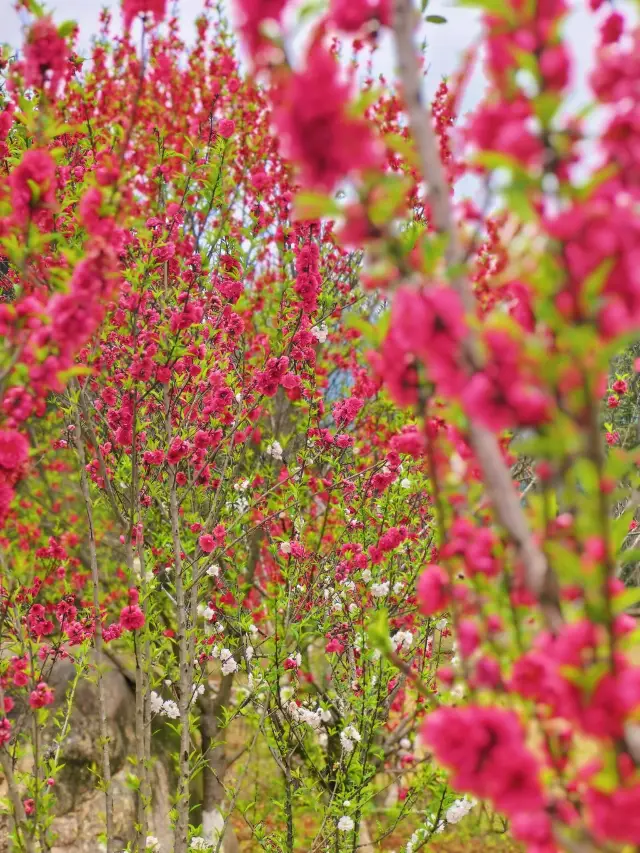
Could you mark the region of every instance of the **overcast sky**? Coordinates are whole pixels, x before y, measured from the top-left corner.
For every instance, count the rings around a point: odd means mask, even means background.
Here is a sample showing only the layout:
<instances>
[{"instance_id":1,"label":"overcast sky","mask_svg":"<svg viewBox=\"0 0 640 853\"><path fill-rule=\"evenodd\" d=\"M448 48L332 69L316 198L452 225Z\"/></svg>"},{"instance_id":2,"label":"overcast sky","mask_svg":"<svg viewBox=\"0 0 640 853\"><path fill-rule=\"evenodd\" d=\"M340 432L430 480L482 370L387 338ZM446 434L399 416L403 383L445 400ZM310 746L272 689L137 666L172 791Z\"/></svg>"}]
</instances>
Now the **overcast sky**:
<instances>
[{"instance_id":1,"label":"overcast sky","mask_svg":"<svg viewBox=\"0 0 640 853\"><path fill-rule=\"evenodd\" d=\"M426 55L429 71L426 81L427 94L434 93L443 76L448 76L456 70L461 53L478 39L480 27L479 18L471 9L456 8L455 0L430 0L428 13L442 15L448 19L445 25L429 25L424 31L428 46ZM571 11L564 24L568 47L572 51L575 64L571 94L566 106L571 112L589 102L588 74L592 61L600 24L610 7L606 4L597 17L589 13L587 0L568 0ZM114 25L121 26L120 0L42 0L53 13L55 21L76 20L80 28L79 53L87 50L92 37L98 30L98 21L101 9L106 6L113 10ZM194 22L202 8L202 0L169 0L169 8L175 10L179 18L183 37L189 42L195 35ZM22 12L22 18L12 9L1 21L0 39L16 47L22 43L21 29L28 16ZM381 39L376 60L376 71L383 73L390 79L394 77L394 53L390 34L386 32ZM482 96L486 82L479 65L467 88L461 111L463 115L475 106ZM473 180L466 177L457 186L457 196L476 195L477 188ZM635 8L629 0L621 0L615 7L635 16ZM294 57L303 47L304 37L288 46ZM233 0L223 0L228 7L231 21L234 17ZM600 122L597 115L590 119L593 128ZM0 0L0 7L8 4L9 0ZM296 0L291 0L291 6L296 7Z\"/></svg>"},{"instance_id":2,"label":"overcast sky","mask_svg":"<svg viewBox=\"0 0 640 853\"><path fill-rule=\"evenodd\" d=\"M452 0L431 0L428 13L444 15L448 20L447 25L430 25L426 31L428 42L428 59L430 71L427 85L431 91L435 90L442 76L454 72L460 53L478 37L478 18L467 9L456 9ZM587 0L575 0L571 3L573 10L565 25L569 43L578 64L574 94L575 100L584 101L587 93L583 83L595 42L596 28L592 17L586 10ZM98 18L102 7L106 5L115 11L114 19L119 22L119 0L50 0L47 4L58 21L73 19L79 23L81 35L80 47L86 47L98 27ZM186 39L191 39L194 31L193 23L202 7L202 0L180 0L171 4L178 10L183 34ZM17 13L12 9L7 16L3 16L1 39L15 46L21 43L21 22ZM383 39L378 55L378 68L390 76L393 72L393 53L388 35ZM484 82L479 73L472 81L465 106L469 106L481 96ZM8 0L0 0L0 5L8 4ZM232 0L227 0L232 14Z\"/></svg>"}]
</instances>

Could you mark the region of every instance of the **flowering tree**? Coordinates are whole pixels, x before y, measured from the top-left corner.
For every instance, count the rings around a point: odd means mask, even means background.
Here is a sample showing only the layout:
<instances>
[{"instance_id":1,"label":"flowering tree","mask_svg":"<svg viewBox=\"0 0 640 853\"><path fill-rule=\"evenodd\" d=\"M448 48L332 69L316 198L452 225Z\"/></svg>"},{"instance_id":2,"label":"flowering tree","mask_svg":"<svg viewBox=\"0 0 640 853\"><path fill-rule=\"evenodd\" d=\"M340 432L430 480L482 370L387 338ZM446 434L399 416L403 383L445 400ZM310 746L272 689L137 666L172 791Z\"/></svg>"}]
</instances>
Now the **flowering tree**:
<instances>
[{"instance_id":1,"label":"flowering tree","mask_svg":"<svg viewBox=\"0 0 640 853\"><path fill-rule=\"evenodd\" d=\"M483 801L531 851L624 849L640 842L637 714L640 707L640 671L634 658L636 593L619 579L634 576L637 442L620 434L635 419L637 165L634 148L637 34L619 12L604 13L590 86L601 118L598 139L585 154L585 117L566 108L572 70L562 31L564 2L482 4L488 95L464 124L456 116L473 57L424 104L417 29L444 23L408 0L334 0L314 13L302 59L287 56L289 2L236 0L237 24L250 68L242 69L222 11L205 2L193 48L184 43L162 0L124 0L124 36L113 36L106 12L88 63L76 56L74 25L56 26L36 3L21 56L3 60L0 215L2 361L0 365L0 510L3 551L0 579L0 753L10 850L49 851L55 845L78 692L84 682L96 685L99 730L92 773L100 796L100 842L107 851L231 850L240 831L252 850L379 850L397 833L412 853ZM134 735L123 766L109 719L111 668L131 684ZM374 81L368 58L386 29L396 42L398 85ZM490 194L485 211L453 194L464 176L479 178ZM165 761L171 789L170 814L158 815L158 767ZM118 812L121 777L131 791L134 815L123 829ZM64 664L72 672L64 690L51 688ZM244 740L236 751L229 740L241 720Z\"/></svg>"}]
</instances>

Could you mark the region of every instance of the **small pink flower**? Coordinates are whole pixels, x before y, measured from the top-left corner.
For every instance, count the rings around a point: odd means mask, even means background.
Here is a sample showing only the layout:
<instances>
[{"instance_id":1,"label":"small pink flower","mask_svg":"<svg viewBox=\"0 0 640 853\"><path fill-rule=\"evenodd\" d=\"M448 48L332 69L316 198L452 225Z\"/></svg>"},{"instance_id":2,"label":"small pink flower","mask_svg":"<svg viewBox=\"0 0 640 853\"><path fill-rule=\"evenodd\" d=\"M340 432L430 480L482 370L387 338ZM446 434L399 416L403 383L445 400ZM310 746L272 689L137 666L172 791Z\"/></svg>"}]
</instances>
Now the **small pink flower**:
<instances>
[{"instance_id":1,"label":"small pink flower","mask_svg":"<svg viewBox=\"0 0 640 853\"><path fill-rule=\"evenodd\" d=\"M430 564L421 575L417 585L417 595L421 612L428 616L441 612L445 609L450 599L448 575L442 567L436 564Z\"/></svg>"},{"instance_id":2,"label":"small pink flower","mask_svg":"<svg viewBox=\"0 0 640 853\"><path fill-rule=\"evenodd\" d=\"M44 707L53 703L54 699L53 691L49 688L45 682L40 682L35 689L30 693L29 704L32 709L38 709Z\"/></svg>"},{"instance_id":3,"label":"small pink flower","mask_svg":"<svg viewBox=\"0 0 640 853\"><path fill-rule=\"evenodd\" d=\"M120 624L124 630L134 631L142 628L145 623L145 617L139 606L136 604L134 605L129 605L123 608L120 615Z\"/></svg>"},{"instance_id":4,"label":"small pink flower","mask_svg":"<svg viewBox=\"0 0 640 853\"><path fill-rule=\"evenodd\" d=\"M214 551L216 546L214 538L211 534L203 534L199 539L199 545L201 549L204 553L210 553Z\"/></svg>"},{"instance_id":5,"label":"small pink flower","mask_svg":"<svg viewBox=\"0 0 640 853\"><path fill-rule=\"evenodd\" d=\"M228 119L221 119L218 123L217 127L217 131L219 135L225 139L229 139L233 135L235 128L235 121Z\"/></svg>"}]
</instances>

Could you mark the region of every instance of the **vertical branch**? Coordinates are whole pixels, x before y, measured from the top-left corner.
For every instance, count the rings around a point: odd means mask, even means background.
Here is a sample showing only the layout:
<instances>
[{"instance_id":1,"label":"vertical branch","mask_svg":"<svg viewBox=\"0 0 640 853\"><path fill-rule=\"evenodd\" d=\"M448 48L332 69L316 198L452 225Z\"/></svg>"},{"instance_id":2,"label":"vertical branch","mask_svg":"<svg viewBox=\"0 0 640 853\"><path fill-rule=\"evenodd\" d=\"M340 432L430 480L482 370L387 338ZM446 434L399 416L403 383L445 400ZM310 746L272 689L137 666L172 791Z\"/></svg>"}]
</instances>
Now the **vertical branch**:
<instances>
[{"instance_id":1,"label":"vertical branch","mask_svg":"<svg viewBox=\"0 0 640 853\"><path fill-rule=\"evenodd\" d=\"M179 687L178 705L180 716L179 774L177 800L177 816L175 828L175 844L174 853L186 853L188 837L190 762L189 712L191 700L192 684L192 659L190 655L189 622L180 536L176 475L176 466L168 464L170 480L170 515L175 573L176 600L178 624ZM168 386L164 388L166 442L169 448L172 434L170 403Z\"/></svg>"},{"instance_id":2,"label":"vertical branch","mask_svg":"<svg viewBox=\"0 0 640 853\"><path fill-rule=\"evenodd\" d=\"M97 681L99 712L99 728L102 753L102 770L104 785L107 853L113 853L113 798L111 786L111 773L109 747L109 737L106 712L106 705L102 666L102 652L103 642L99 592L100 586L92 502L86 469L86 456L79 407L79 402L76 408L76 428L74 433L80 468L81 488L87 518L94 615L94 630L97 665Z\"/></svg>"},{"instance_id":3,"label":"vertical branch","mask_svg":"<svg viewBox=\"0 0 640 853\"><path fill-rule=\"evenodd\" d=\"M34 843L32 838L24 829L24 825L26 821L26 817L23 805L13 771L12 762L8 753L4 747L0 747L0 765L7 783L8 792L12 807L16 836L21 849L28 853L35 853Z\"/></svg>"},{"instance_id":4,"label":"vertical branch","mask_svg":"<svg viewBox=\"0 0 640 853\"><path fill-rule=\"evenodd\" d=\"M207 841L216 842L215 834L224 823L220 808L225 793L223 783L227 763L226 754L226 729L224 725L224 710L229 704L234 677L233 673L222 677L217 695L212 703L205 694L198 702L201 712L200 723L202 742L201 746L203 761L203 799L202 803L204 836Z\"/></svg>"},{"instance_id":5,"label":"vertical branch","mask_svg":"<svg viewBox=\"0 0 640 853\"><path fill-rule=\"evenodd\" d=\"M451 273L451 284L460 296L468 314L475 313L475 300L470 282L462 270L465 259L453 213L449 187L441 160L431 112L423 102L421 90L421 73L414 41L414 26L418 18L412 0L394 0L393 26L397 58L406 109L427 193L433 225L438 233L446 236L445 260ZM498 520L509 536L524 568L527 587L538 600L545 620L552 629L557 629L563 621L557 580L544 554L534 541L507 466L503 458L495 434L470 420L469 433L471 443L483 473L483 479ZM482 365L476 338L469 332L462 345L464 359L469 371L480 370Z\"/></svg>"}]
</instances>

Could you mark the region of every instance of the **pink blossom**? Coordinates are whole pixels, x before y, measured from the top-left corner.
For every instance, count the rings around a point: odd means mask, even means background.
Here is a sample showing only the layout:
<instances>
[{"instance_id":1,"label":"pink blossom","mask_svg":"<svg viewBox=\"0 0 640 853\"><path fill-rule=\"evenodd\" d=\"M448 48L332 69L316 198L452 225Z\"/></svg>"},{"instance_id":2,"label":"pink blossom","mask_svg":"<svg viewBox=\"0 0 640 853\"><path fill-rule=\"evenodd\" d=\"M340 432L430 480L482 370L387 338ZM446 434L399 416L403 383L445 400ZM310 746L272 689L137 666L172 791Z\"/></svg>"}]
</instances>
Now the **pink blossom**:
<instances>
[{"instance_id":1,"label":"pink blossom","mask_svg":"<svg viewBox=\"0 0 640 853\"><path fill-rule=\"evenodd\" d=\"M332 22L339 29L349 33L357 33L367 22L377 21L384 26L391 26L391 0L331 0L329 13Z\"/></svg>"},{"instance_id":2,"label":"pink blossom","mask_svg":"<svg viewBox=\"0 0 640 853\"><path fill-rule=\"evenodd\" d=\"M125 30L129 30L134 18L140 15L151 15L156 24L164 20L166 13L167 0L123 0L122 10Z\"/></svg>"},{"instance_id":3,"label":"pink blossom","mask_svg":"<svg viewBox=\"0 0 640 853\"><path fill-rule=\"evenodd\" d=\"M69 50L65 41L60 35L51 17L45 16L36 20L30 29L27 36L24 53L25 63L25 82L27 86L33 86L44 89L50 97L55 97L59 91L60 85L64 80L68 67Z\"/></svg>"},{"instance_id":4,"label":"pink blossom","mask_svg":"<svg viewBox=\"0 0 640 853\"><path fill-rule=\"evenodd\" d=\"M509 815L537 812L544 807L544 799L539 778L540 766L526 745L524 729L515 713L498 708L469 705L463 708L440 708L428 716L422 731L423 737L432 748L438 760L453 770L453 787L492 801L495 806Z\"/></svg>"},{"instance_id":5,"label":"pink blossom","mask_svg":"<svg viewBox=\"0 0 640 853\"><path fill-rule=\"evenodd\" d=\"M0 746L6 745L10 741L11 735L12 725L10 721L5 716L0 719Z\"/></svg>"},{"instance_id":6,"label":"pink blossom","mask_svg":"<svg viewBox=\"0 0 640 853\"><path fill-rule=\"evenodd\" d=\"M443 611L447 606L450 600L450 593L449 580L446 570L437 564L430 564L422 573L418 581L416 590L421 612L425 615L430 616Z\"/></svg>"},{"instance_id":7,"label":"pink blossom","mask_svg":"<svg viewBox=\"0 0 640 853\"><path fill-rule=\"evenodd\" d=\"M145 623L145 615L137 604L130 604L122 609L120 615L120 624L124 630L135 631L143 627Z\"/></svg>"},{"instance_id":8,"label":"pink blossom","mask_svg":"<svg viewBox=\"0 0 640 853\"><path fill-rule=\"evenodd\" d=\"M29 450L29 445L25 436L14 430L0 430L0 472L12 472L22 467L28 458Z\"/></svg>"},{"instance_id":9,"label":"pink blossom","mask_svg":"<svg viewBox=\"0 0 640 853\"><path fill-rule=\"evenodd\" d=\"M46 208L51 209L55 202L55 164L49 153L43 150L33 148L26 151L18 165L13 169L8 178L8 182L11 189L11 200L13 217L18 224L24 225L29 219L32 212ZM37 187L37 192L32 188L32 184Z\"/></svg>"},{"instance_id":10,"label":"pink blossom","mask_svg":"<svg viewBox=\"0 0 640 853\"><path fill-rule=\"evenodd\" d=\"M228 119L221 119L218 123L217 127L217 131L219 135L225 139L229 139L233 135L235 128L235 121Z\"/></svg>"},{"instance_id":11,"label":"pink blossom","mask_svg":"<svg viewBox=\"0 0 640 853\"><path fill-rule=\"evenodd\" d=\"M29 704L31 708L36 709L42 708L53 703L54 699L54 695L52 691L45 682L40 682L30 694L29 699Z\"/></svg>"},{"instance_id":12,"label":"pink blossom","mask_svg":"<svg viewBox=\"0 0 640 853\"><path fill-rule=\"evenodd\" d=\"M277 118L277 122L288 156L300 166L302 183L306 186L330 190L339 182L352 174L376 166L380 159L373 135L366 121L349 115L349 86L340 80L340 67L337 60L317 41L310 49L306 58L306 67L301 71L293 74L284 92Z\"/></svg>"},{"instance_id":13,"label":"pink blossom","mask_svg":"<svg viewBox=\"0 0 640 853\"><path fill-rule=\"evenodd\" d=\"M363 402L360 398L352 397L345 400L335 403L332 410L334 419L337 425L342 427L354 421L363 406Z\"/></svg>"},{"instance_id":14,"label":"pink blossom","mask_svg":"<svg viewBox=\"0 0 640 853\"><path fill-rule=\"evenodd\" d=\"M234 0L239 13L239 25L250 55L255 63L261 63L269 43L263 33L263 27L266 22L271 21L279 23L288 0Z\"/></svg>"},{"instance_id":15,"label":"pink blossom","mask_svg":"<svg viewBox=\"0 0 640 853\"><path fill-rule=\"evenodd\" d=\"M214 538L211 534L204 534L199 537L199 545L201 549L204 553L210 553L215 550L216 544Z\"/></svg>"}]
</instances>

